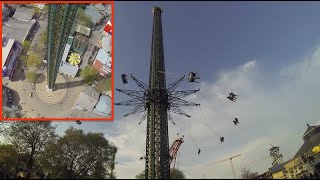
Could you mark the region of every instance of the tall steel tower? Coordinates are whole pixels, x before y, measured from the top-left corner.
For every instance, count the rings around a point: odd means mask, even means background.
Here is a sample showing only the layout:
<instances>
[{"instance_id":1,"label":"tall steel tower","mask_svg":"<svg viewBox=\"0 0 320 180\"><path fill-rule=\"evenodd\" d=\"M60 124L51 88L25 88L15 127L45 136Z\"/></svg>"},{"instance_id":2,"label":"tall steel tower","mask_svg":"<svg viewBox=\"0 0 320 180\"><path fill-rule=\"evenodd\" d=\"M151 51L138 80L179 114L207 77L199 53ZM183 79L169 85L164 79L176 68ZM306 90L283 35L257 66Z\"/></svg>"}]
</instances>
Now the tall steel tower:
<instances>
[{"instance_id":1,"label":"tall steel tower","mask_svg":"<svg viewBox=\"0 0 320 180\"><path fill-rule=\"evenodd\" d=\"M47 33L48 37L47 58L47 71L48 89L52 90L54 87L58 71L64 51L76 14L78 8L78 4L49 4L48 13L48 22Z\"/></svg>"},{"instance_id":2,"label":"tall steel tower","mask_svg":"<svg viewBox=\"0 0 320 180\"><path fill-rule=\"evenodd\" d=\"M139 80L132 75L130 76L136 83L139 86L140 90L131 90L115 89L118 91L132 97L132 99L119 103L115 103L115 105L134 106L133 110L125 115L124 116L132 115L138 113L145 112L139 124L147 117L146 151L145 178L148 179L166 179L170 178L170 159L169 148L168 125L168 119L174 123L170 112L189 117L191 117L178 107L185 106L197 106L200 104L197 104L181 99L200 90L174 91L178 85L184 78L184 76L166 87L166 84L163 41L162 28L162 21L161 17L162 9L156 5L153 9L153 31L152 36L151 59L150 69L149 86ZM123 79L123 84L127 83L127 79ZM125 73L121 77L126 78Z\"/></svg>"}]
</instances>

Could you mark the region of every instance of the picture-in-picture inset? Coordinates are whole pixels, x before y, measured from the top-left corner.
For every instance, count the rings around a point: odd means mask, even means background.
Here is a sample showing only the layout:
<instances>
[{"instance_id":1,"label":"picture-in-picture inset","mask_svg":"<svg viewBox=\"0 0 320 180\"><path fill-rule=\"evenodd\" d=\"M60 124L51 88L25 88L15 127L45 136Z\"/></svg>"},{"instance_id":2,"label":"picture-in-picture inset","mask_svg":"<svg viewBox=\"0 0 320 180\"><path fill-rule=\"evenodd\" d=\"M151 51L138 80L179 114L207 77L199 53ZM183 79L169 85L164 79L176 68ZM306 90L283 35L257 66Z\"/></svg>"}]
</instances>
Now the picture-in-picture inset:
<instances>
[{"instance_id":1,"label":"picture-in-picture inset","mask_svg":"<svg viewBox=\"0 0 320 180\"><path fill-rule=\"evenodd\" d=\"M102 3L84 4L80 3L74 4L63 3L59 4L2 4L3 11L2 24L2 99L2 118L7 119L19 119L23 120L34 119L48 119L52 120L79 119L113 120L113 105L112 48L112 3Z\"/></svg>"}]
</instances>

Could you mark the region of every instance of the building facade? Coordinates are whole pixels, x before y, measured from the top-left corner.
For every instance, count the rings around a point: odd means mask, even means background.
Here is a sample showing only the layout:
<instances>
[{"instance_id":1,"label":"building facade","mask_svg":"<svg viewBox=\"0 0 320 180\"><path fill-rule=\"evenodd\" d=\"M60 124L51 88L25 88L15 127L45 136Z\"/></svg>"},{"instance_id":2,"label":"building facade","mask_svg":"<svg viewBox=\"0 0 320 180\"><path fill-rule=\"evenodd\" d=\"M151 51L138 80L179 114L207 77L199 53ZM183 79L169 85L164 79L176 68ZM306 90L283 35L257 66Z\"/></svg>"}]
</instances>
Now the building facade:
<instances>
[{"instance_id":1,"label":"building facade","mask_svg":"<svg viewBox=\"0 0 320 180\"><path fill-rule=\"evenodd\" d=\"M275 166L269 168L269 171L272 175L272 179L297 179L316 178L320 178L320 151L315 151L316 147L320 145L320 126L309 126L309 125L303 136L303 144L293 158L285 162Z\"/></svg>"},{"instance_id":2,"label":"building facade","mask_svg":"<svg viewBox=\"0 0 320 180\"><path fill-rule=\"evenodd\" d=\"M298 179L306 177L313 176L318 173L316 167L320 165L320 156L319 152L313 152L312 149L317 146L320 145L320 126L309 126L308 124L308 127L303 136L303 140L304 142L292 160L288 161L289 162L285 164L285 168L287 172L287 177L291 179L291 178Z\"/></svg>"}]
</instances>

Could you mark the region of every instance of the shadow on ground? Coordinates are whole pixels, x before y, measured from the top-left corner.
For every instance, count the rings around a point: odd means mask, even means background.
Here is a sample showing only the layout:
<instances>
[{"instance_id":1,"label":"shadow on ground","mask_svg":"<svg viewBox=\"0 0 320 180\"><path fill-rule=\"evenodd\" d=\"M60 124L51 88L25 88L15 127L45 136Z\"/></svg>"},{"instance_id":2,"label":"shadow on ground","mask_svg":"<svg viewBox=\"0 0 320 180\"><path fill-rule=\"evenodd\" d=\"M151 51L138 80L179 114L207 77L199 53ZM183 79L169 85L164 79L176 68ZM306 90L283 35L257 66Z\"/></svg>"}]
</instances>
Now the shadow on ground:
<instances>
[{"instance_id":1,"label":"shadow on ground","mask_svg":"<svg viewBox=\"0 0 320 180\"><path fill-rule=\"evenodd\" d=\"M36 83L40 83L39 84L44 82L46 80L46 76L43 74L38 74L38 76L36 82Z\"/></svg>"},{"instance_id":2,"label":"shadow on ground","mask_svg":"<svg viewBox=\"0 0 320 180\"><path fill-rule=\"evenodd\" d=\"M77 81L73 81L64 83L59 83L55 84L55 88L58 89L63 89L67 87L67 88L71 88L81 86L83 85L83 81L81 80Z\"/></svg>"}]
</instances>

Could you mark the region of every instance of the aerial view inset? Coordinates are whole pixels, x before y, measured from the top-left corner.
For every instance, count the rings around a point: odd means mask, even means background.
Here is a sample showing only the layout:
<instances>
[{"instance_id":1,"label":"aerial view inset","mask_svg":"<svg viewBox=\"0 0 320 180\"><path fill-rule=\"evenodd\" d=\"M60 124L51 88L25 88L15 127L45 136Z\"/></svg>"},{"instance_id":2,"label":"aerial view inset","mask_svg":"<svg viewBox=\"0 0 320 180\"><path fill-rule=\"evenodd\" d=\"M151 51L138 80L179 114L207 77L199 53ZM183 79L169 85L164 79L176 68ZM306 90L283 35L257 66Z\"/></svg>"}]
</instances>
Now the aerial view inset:
<instances>
[{"instance_id":1,"label":"aerial view inset","mask_svg":"<svg viewBox=\"0 0 320 180\"><path fill-rule=\"evenodd\" d=\"M112 112L112 10L111 4L3 4L2 32L2 68L3 108L2 113L4 118L111 118Z\"/></svg>"}]
</instances>

